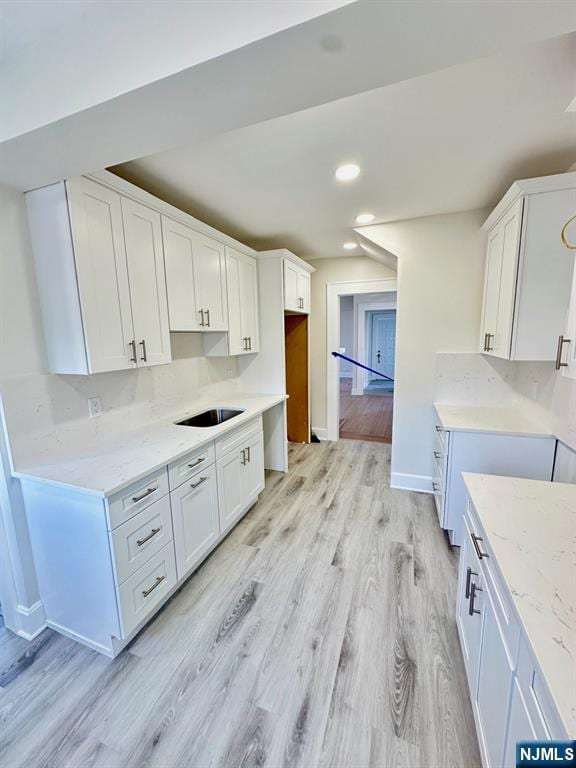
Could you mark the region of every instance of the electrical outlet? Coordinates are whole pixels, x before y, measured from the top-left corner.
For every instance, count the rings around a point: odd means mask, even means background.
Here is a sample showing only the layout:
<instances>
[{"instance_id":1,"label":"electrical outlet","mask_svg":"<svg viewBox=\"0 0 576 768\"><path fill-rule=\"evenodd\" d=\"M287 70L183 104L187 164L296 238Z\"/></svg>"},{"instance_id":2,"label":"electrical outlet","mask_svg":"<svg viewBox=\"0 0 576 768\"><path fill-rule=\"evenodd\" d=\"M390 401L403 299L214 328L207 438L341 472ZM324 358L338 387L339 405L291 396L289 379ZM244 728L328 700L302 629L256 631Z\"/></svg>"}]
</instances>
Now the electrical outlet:
<instances>
[{"instance_id":1,"label":"electrical outlet","mask_svg":"<svg viewBox=\"0 0 576 768\"><path fill-rule=\"evenodd\" d=\"M102 413L102 402L100 397L93 397L88 399L89 416L92 418L100 416Z\"/></svg>"}]
</instances>

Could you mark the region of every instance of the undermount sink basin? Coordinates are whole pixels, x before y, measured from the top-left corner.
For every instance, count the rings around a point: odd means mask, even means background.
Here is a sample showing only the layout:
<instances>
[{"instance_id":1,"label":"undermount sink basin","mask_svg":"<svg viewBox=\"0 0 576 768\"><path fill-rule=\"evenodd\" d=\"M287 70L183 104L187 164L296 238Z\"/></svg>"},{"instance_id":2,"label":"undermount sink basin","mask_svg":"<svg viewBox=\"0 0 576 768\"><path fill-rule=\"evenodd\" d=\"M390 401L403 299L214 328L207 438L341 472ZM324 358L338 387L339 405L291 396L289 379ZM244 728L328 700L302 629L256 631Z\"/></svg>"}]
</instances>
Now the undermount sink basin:
<instances>
[{"instance_id":1,"label":"undermount sink basin","mask_svg":"<svg viewBox=\"0 0 576 768\"><path fill-rule=\"evenodd\" d=\"M216 426L233 418L243 412L244 410L227 408L210 409L175 423L180 426L201 427L209 427Z\"/></svg>"}]
</instances>

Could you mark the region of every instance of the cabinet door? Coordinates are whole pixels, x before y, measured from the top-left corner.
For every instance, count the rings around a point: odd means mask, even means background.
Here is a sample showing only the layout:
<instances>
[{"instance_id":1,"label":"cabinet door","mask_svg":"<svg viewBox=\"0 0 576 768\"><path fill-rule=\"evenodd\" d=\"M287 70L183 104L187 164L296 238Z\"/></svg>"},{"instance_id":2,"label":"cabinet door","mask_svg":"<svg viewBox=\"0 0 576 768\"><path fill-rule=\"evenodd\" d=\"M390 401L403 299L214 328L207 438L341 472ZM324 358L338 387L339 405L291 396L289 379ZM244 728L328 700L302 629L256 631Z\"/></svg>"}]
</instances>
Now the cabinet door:
<instances>
[{"instance_id":1,"label":"cabinet door","mask_svg":"<svg viewBox=\"0 0 576 768\"><path fill-rule=\"evenodd\" d=\"M200 308L197 303L197 289L194 268L194 240L196 233L192 229L169 218L162 216L162 229L167 287L170 330L175 331L202 331Z\"/></svg>"},{"instance_id":2,"label":"cabinet door","mask_svg":"<svg viewBox=\"0 0 576 768\"><path fill-rule=\"evenodd\" d=\"M480 731L479 735L486 758L486 765L492 768L500 768L503 762L513 671L492 603L489 592L485 591L481 609L484 618L476 700L475 704Z\"/></svg>"},{"instance_id":3,"label":"cabinet door","mask_svg":"<svg viewBox=\"0 0 576 768\"><path fill-rule=\"evenodd\" d=\"M562 371L564 376L571 378L576 379L576 259L575 261L571 297L564 337L565 341L561 345L562 349L559 350L559 357L558 362Z\"/></svg>"},{"instance_id":4,"label":"cabinet door","mask_svg":"<svg viewBox=\"0 0 576 768\"><path fill-rule=\"evenodd\" d=\"M515 768L516 764L516 743L520 741L545 740L549 737L543 729L539 731L535 728L528 711L517 679L515 678L513 688L504 760L504 768Z\"/></svg>"},{"instance_id":5,"label":"cabinet door","mask_svg":"<svg viewBox=\"0 0 576 768\"><path fill-rule=\"evenodd\" d=\"M245 339L246 335L243 325L242 309L243 297L241 283L241 274L242 254L230 248L226 248L226 270L228 301L228 355L234 355L245 354L247 346Z\"/></svg>"},{"instance_id":6,"label":"cabinet door","mask_svg":"<svg viewBox=\"0 0 576 768\"><path fill-rule=\"evenodd\" d=\"M265 482L264 463L263 433L259 432L247 441L244 451L244 455L242 463L241 484L243 503L244 508L253 501L255 500L264 487Z\"/></svg>"},{"instance_id":7,"label":"cabinet door","mask_svg":"<svg viewBox=\"0 0 576 768\"><path fill-rule=\"evenodd\" d=\"M151 209L127 198L122 198L122 207L133 321L138 363L139 367L169 363L171 359L168 312L160 214Z\"/></svg>"},{"instance_id":8,"label":"cabinet door","mask_svg":"<svg viewBox=\"0 0 576 768\"><path fill-rule=\"evenodd\" d=\"M299 298L298 289L298 278L299 270L297 266L288 260L284 260L283 264L284 276L284 309L291 311L300 311L298 299Z\"/></svg>"},{"instance_id":9,"label":"cabinet door","mask_svg":"<svg viewBox=\"0 0 576 768\"><path fill-rule=\"evenodd\" d=\"M88 366L90 373L125 369L133 367L131 343L134 338L126 255L123 229L121 199L118 193L83 177L66 182L67 193L78 285L81 307Z\"/></svg>"},{"instance_id":10,"label":"cabinet door","mask_svg":"<svg viewBox=\"0 0 576 768\"><path fill-rule=\"evenodd\" d=\"M259 351L259 321L258 298L257 264L254 258L242 254L239 264L239 274L242 327L242 338L247 340L248 353L254 353Z\"/></svg>"},{"instance_id":11,"label":"cabinet door","mask_svg":"<svg viewBox=\"0 0 576 768\"><path fill-rule=\"evenodd\" d=\"M489 233L488 238L485 275L483 314L480 347L481 352L492 352L494 339L496 334L502 263L502 249L503 241L501 228L499 224Z\"/></svg>"},{"instance_id":12,"label":"cabinet door","mask_svg":"<svg viewBox=\"0 0 576 768\"><path fill-rule=\"evenodd\" d=\"M482 613L470 613L471 592L474 592L474 610L482 611L482 605L484 593L480 591L483 587L480 564L473 548L470 532L466 518L464 518L464 534L460 554L459 575L457 601L457 622L460 638L462 651L472 699L474 699L477 686L482 628ZM477 585L473 591L472 585Z\"/></svg>"},{"instance_id":13,"label":"cabinet door","mask_svg":"<svg viewBox=\"0 0 576 768\"><path fill-rule=\"evenodd\" d=\"M300 309L303 313L310 314L310 274L302 270L299 270L298 275L298 297L300 300Z\"/></svg>"},{"instance_id":14,"label":"cabinet door","mask_svg":"<svg viewBox=\"0 0 576 768\"><path fill-rule=\"evenodd\" d=\"M244 508L244 502L241 481L242 473L244 468L242 451L234 450L217 462L218 495L219 499L220 529L222 534L231 528L241 514Z\"/></svg>"},{"instance_id":15,"label":"cabinet door","mask_svg":"<svg viewBox=\"0 0 576 768\"><path fill-rule=\"evenodd\" d=\"M204 331L224 331L228 329L228 315L226 289L226 271L225 248L221 243L207 236L194 232L194 273L196 284L196 299L198 311L203 312L202 321Z\"/></svg>"},{"instance_id":16,"label":"cabinet door","mask_svg":"<svg viewBox=\"0 0 576 768\"><path fill-rule=\"evenodd\" d=\"M215 466L212 465L191 478L170 494L171 501L178 580L182 579L190 573L219 538L220 530Z\"/></svg>"},{"instance_id":17,"label":"cabinet door","mask_svg":"<svg viewBox=\"0 0 576 768\"><path fill-rule=\"evenodd\" d=\"M506 359L510 358L515 306L518 265L519 246L522 220L523 199L519 199L504 216L500 224L502 232L502 263L498 304L497 321L493 350L494 356Z\"/></svg>"}]
</instances>

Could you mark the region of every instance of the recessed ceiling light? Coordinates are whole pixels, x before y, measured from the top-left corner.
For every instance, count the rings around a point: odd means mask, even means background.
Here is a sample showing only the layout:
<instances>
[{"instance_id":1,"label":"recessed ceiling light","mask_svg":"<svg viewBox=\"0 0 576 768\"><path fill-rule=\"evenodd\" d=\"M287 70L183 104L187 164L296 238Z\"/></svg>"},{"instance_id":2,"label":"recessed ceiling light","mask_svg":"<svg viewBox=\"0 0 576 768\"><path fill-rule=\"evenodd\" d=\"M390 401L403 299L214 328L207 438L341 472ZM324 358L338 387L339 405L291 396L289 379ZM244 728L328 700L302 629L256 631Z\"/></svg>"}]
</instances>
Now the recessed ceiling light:
<instances>
[{"instance_id":1,"label":"recessed ceiling light","mask_svg":"<svg viewBox=\"0 0 576 768\"><path fill-rule=\"evenodd\" d=\"M343 248L346 250L353 250L357 248L357 243L352 241L348 241L343 244Z\"/></svg>"},{"instance_id":2,"label":"recessed ceiling light","mask_svg":"<svg viewBox=\"0 0 576 768\"><path fill-rule=\"evenodd\" d=\"M371 213L363 213L356 216L356 223L362 225L370 224L375 218L375 215Z\"/></svg>"},{"instance_id":3,"label":"recessed ceiling light","mask_svg":"<svg viewBox=\"0 0 576 768\"><path fill-rule=\"evenodd\" d=\"M360 173L360 167L355 164L345 164L337 167L335 174L336 178L340 181L350 181L356 179Z\"/></svg>"}]
</instances>

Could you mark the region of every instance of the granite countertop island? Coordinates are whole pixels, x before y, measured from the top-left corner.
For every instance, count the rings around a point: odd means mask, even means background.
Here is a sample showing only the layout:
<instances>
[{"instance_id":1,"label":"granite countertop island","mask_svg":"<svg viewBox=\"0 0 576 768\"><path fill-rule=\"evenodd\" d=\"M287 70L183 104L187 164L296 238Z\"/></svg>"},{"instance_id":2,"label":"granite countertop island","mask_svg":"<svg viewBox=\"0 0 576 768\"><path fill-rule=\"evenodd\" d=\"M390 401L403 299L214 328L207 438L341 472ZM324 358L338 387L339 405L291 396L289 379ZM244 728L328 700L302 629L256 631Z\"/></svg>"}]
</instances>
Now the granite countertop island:
<instances>
[{"instance_id":1,"label":"granite countertop island","mask_svg":"<svg viewBox=\"0 0 576 768\"><path fill-rule=\"evenodd\" d=\"M523 436L550 438L554 436L548 425L540 423L517 408L511 407L502 408L473 406L457 406L435 403L435 409L444 428L450 431L456 431L500 433Z\"/></svg>"},{"instance_id":2,"label":"granite countertop island","mask_svg":"<svg viewBox=\"0 0 576 768\"><path fill-rule=\"evenodd\" d=\"M576 734L576 485L478 474L463 473L465 484L495 557L497 566L508 588L527 639L538 662L568 733Z\"/></svg>"},{"instance_id":3,"label":"granite countertop island","mask_svg":"<svg viewBox=\"0 0 576 768\"><path fill-rule=\"evenodd\" d=\"M124 434L118 440L104 440L95 448L84 450L79 446L51 461L36 460L29 464L15 467L12 474L19 479L40 481L63 487L81 490L103 497L110 496L158 469L171 463L191 451L220 437L287 399L287 395L254 395L236 394L230 397L198 400L180 408L171 415ZM218 407L243 409L243 413L217 426L204 428L177 426L174 422L208 409Z\"/></svg>"}]
</instances>

